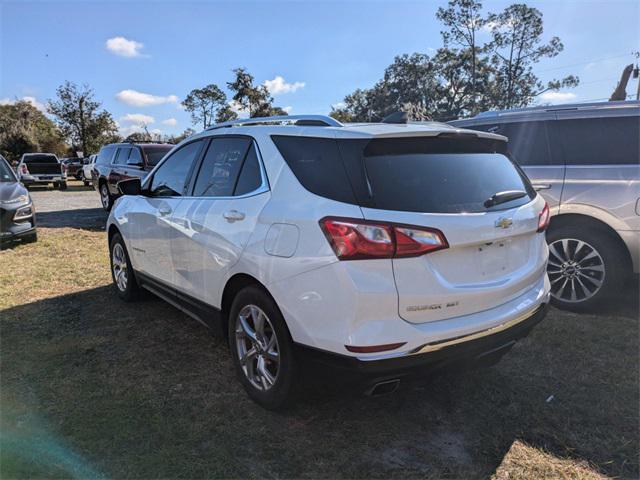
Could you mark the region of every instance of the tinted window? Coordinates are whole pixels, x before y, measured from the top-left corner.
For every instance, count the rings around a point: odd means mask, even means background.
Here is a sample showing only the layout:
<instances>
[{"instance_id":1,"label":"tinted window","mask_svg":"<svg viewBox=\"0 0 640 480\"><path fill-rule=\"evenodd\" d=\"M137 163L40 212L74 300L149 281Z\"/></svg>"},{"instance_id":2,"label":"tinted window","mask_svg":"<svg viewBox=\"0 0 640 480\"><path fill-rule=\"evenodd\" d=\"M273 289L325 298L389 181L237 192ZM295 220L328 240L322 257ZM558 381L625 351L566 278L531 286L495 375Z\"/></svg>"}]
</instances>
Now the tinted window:
<instances>
[{"instance_id":1,"label":"tinted window","mask_svg":"<svg viewBox=\"0 0 640 480\"><path fill-rule=\"evenodd\" d=\"M0 182L15 182L16 178L12 170L8 164L4 159L5 158L0 157Z\"/></svg>"},{"instance_id":2,"label":"tinted window","mask_svg":"<svg viewBox=\"0 0 640 480\"><path fill-rule=\"evenodd\" d=\"M97 158L96 163L101 164L110 164L116 149L114 146L104 146L100 151Z\"/></svg>"},{"instance_id":3,"label":"tinted window","mask_svg":"<svg viewBox=\"0 0 640 480\"><path fill-rule=\"evenodd\" d=\"M255 145L252 143L243 165L234 191L234 195L243 195L254 191L258 189L262 182L260 167Z\"/></svg>"},{"instance_id":4,"label":"tinted window","mask_svg":"<svg viewBox=\"0 0 640 480\"><path fill-rule=\"evenodd\" d=\"M507 148L517 162L522 165L549 165L553 163L552 159L550 155L546 131L547 122L534 122L510 123L499 125L496 133L506 136L509 139Z\"/></svg>"},{"instance_id":5,"label":"tinted window","mask_svg":"<svg viewBox=\"0 0 640 480\"><path fill-rule=\"evenodd\" d=\"M348 203L356 203L354 195L344 170L337 142L333 139L306 137L282 136L272 136L272 140L300 183L309 191L323 197Z\"/></svg>"},{"instance_id":6,"label":"tinted window","mask_svg":"<svg viewBox=\"0 0 640 480\"><path fill-rule=\"evenodd\" d=\"M601 118L560 120L553 122L553 147L559 149L567 165L618 164L638 164L639 160L640 134L640 117Z\"/></svg>"},{"instance_id":7,"label":"tinted window","mask_svg":"<svg viewBox=\"0 0 640 480\"><path fill-rule=\"evenodd\" d=\"M250 140L245 138L231 137L229 138L214 138L210 144L199 171L194 190L194 196L232 196L244 158L250 145Z\"/></svg>"},{"instance_id":8,"label":"tinted window","mask_svg":"<svg viewBox=\"0 0 640 480\"><path fill-rule=\"evenodd\" d=\"M148 166L153 166L157 165L160 161L175 145L164 145L162 146L146 146L142 147L143 150L147 159Z\"/></svg>"},{"instance_id":9,"label":"tinted window","mask_svg":"<svg viewBox=\"0 0 640 480\"><path fill-rule=\"evenodd\" d=\"M127 163L130 165L141 165L143 164L143 160L139 149L134 147L131 149Z\"/></svg>"},{"instance_id":10,"label":"tinted window","mask_svg":"<svg viewBox=\"0 0 640 480\"><path fill-rule=\"evenodd\" d=\"M202 141L197 141L188 144L176 151L169 157L164 162L156 171L151 181L150 189L153 196L181 196L190 170L192 165L198 156L202 146Z\"/></svg>"},{"instance_id":11,"label":"tinted window","mask_svg":"<svg viewBox=\"0 0 640 480\"><path fill-rule=\"evenodd\" d=\"M49 163L53 164L58 162L57 158L53 155L40 155L36 154L34 155L29 155L24 157L24 162L22 162L26 164L33 163Z\"/></svg>"},{"instance_id":12,"label":"tinted window","mask_svg":"<svg viewBox=\"0 0 640 480\"><path fill-rule=\"evenodd\" d=\"M114 164L126 164L128 159L129 154L131 149L128 147L119 147L115 157L113 161Z\"/></svg>"},{"instance_id":13,"label":"tinted window","mask_svg":"<svg viewBox=\"0 0 640 480\"><path fill-rule=\"evenodd\" d=\"M438 138L406 138L363 140L338 140L298 137L277 137L273 140L303 186L314 193L332 199L374 208L389 210L440 213L482 212L487 210L483 203L493 195L508 190L521 190L526 192L525 197L491 208L504 209L524 204L534 197L535 193L522 173L505 155L505 142L479 139L442 136Z\"/></svg>"}]
</instances>

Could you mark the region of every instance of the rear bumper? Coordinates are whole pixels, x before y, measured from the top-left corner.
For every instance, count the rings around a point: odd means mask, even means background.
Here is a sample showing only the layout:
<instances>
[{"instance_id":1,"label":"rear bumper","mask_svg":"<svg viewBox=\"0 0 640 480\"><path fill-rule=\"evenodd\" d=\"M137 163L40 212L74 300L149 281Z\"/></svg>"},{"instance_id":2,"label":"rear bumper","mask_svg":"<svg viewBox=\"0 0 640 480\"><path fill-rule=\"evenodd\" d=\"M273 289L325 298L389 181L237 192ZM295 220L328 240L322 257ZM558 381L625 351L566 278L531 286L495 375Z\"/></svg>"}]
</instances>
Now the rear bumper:
<instances>
[{"instance_id":1,"label":"rear bumper","mask_svg":"<svg viewBox=\"0 0 640 480\"><path fill-rule=\"evenodd\" d=\"M326 372L331 372L332 378L339 376L340 380L355 381L359 384L369 385L392 379L402 379L414 377L422 377L441 371L462 370L490 365L497 362L502 356L509 351L516 341L527 336L534 326L543 320L548 310L548 303L540 305L531 312L515 321L481 332L436 343L424 345L421 349L395 357L373 360L365 360L354 357L333 353L298 344L296 344L296 352L307 368L320 369Z\"/></svg>"},{"instance_id":2,"label":"rear bumper","mask_svg":"<svg viewBox=\"0 0 640 480\"><path fill-rule=\"evenodd\" d=\"M27 176L23 176L19 179L23 184L27 185L46 184L65 181L67 180L67 176L57 175L50 175L36 176L31 175Z\"/></svg>"}]
</instances>

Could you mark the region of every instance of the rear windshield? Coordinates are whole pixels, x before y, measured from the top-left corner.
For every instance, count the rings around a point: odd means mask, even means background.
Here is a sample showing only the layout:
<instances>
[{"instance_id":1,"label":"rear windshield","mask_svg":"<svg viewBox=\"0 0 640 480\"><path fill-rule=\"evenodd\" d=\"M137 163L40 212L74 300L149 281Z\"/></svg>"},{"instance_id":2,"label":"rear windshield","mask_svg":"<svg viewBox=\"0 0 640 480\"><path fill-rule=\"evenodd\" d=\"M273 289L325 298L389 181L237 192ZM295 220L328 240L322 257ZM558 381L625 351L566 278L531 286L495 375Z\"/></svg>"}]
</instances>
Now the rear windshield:
<instances>
[{"instance_id":1,"label":"rear windshield","mask_svg":"<svg viewBox=\"0 0 640 480\"><path fill-rule=\"evenodd\" d=\"M145 153L147 160L148 166L153 166L157 165L162 158L172 149L174 145L168 145L164 146L147 146L141 147Z\"/></svg>"},{"instance_id":2,"label":"rear windshield","mask_svg":"<svg viewBox=\"0 0 640 480\"><path fill-rule=\"evenodd\" d=\"M37 154L25 156L23 162L27 164L32 163L49 163L53 164L58 163L57 159L54 155Z\"/></svg>"},{"instance_id":3,"label":"rear windshield","mask_svg":"<svg viewBox=\"0 0 640 480\"><path fill-rule=\"evenodd\" d=\"M303 137L275 136L274 142L297 178L306 189L323 197L367 207L389 210L432 213L473 213L511 208L525 204L535 197L535 193L524 175L504 153L504 143L488 140L449 138L407 138L360 140L339 140ZM513 190L525 191L526 196L487 208L484 202L497 193Z\"/></svg>"}]
</instances>

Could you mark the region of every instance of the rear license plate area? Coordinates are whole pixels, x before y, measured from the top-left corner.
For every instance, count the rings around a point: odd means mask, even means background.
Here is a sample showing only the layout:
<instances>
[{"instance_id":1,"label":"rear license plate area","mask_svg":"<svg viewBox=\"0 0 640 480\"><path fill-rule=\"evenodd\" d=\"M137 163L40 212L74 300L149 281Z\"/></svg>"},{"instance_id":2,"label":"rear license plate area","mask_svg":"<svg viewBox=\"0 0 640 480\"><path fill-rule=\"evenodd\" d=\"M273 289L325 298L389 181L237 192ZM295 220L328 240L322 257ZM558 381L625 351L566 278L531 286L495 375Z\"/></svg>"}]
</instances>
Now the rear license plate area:
<instances>
[{"instance_id":1,"label":"rear license plate area","mask_svg":"<svg viewBox=\"0 0 640 480\"><path fill-rule=\"evenodd\" d=\"M477 260L476 265L482 276L486 278L491 278L506 272L509 265L509 246L510 240L502 240L482 245L477 247L476 252L476 256Z\"/></svg>"}]
</instances>

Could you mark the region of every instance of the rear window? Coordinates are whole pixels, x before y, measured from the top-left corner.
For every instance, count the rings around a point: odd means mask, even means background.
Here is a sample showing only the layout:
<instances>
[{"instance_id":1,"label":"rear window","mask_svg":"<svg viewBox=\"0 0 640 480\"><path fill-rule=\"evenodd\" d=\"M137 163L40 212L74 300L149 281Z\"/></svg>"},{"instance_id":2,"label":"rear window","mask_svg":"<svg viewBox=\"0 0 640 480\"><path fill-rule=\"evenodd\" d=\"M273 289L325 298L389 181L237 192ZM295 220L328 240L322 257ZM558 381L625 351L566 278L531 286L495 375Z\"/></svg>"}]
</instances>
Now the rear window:
<instances>
[{"instance_id":1,"label":"rear window","mask_svg":"<svg viewBox=\"0 0 640 480\"><path fill-rule=\"evenodd\" d=\"M524 174L504 153L504 143L490 140L479 140L475 138L407 138L360 140L340 140L282 136L273 138L281 153L303 186L314 193L332 199L377 209L432 213L472 213L488 211L483 203L496 193L512 190L520 190L527 193L524 197L494 206L490 210L499 210L524 205L536 196Z\"/></svg>"},{"instance_id":2,"label":"rear window","mask_svg":"<svg viewBox=\"0 0 640 480\"><path fill-rule=\"evenodd\" d=\"M36 163L49 163L53 164L58 163L57 158L53 155L41 155L35 154L37 155L31 155L25 156L23 161L25 164Z\"/></svg>"},{"instance_id":3,"label":"rear window","mask_svg":"<svg viewBox=\"0 0 640 480\"><path fill-rule=\"evenodd\" d=\"M145 154L149 166L153 166L157 165L162 158L175 146L173 145L168 145L164 146L143 146L142 148Z\"/></svg>"}]
</instances>

